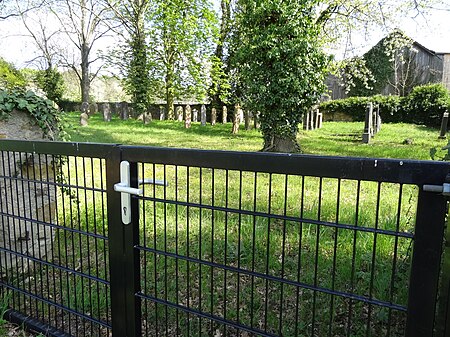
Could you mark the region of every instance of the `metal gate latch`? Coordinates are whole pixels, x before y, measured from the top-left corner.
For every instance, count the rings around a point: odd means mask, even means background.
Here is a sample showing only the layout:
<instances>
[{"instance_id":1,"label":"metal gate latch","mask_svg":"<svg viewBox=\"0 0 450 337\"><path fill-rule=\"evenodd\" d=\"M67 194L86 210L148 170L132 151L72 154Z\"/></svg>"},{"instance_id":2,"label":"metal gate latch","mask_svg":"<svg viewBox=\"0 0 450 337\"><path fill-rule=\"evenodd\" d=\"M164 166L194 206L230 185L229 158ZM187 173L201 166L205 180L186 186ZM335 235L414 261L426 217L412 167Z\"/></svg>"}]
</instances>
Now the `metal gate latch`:
<instances>
[{"instance_id":1,"label":"metal gate latch","mask_svg":"<svg viewBox=\"0 0 450 337\"><path fill-rule=\"evenodd\" d=\"M440 193L445 196L450 196L450 183L445 183L441 186L442 185L425 185L423 186L423 190L427 192L431 192Z\"/></svg>"},{"instance_id":2,"label":"metal gate latch","mask_svg":"<svg viewBox=\"0 0 450 337\"><path fill-rule=\"evenodd\" d=\"M114 186L114 190L121 193L121 206L122 220L123 224L131 224L131 195L142 195L143 191L142 189L130 187L130 165L128 161L122 161L120 165L120 183L116 183Z\"/></svg>"}]
</instances>

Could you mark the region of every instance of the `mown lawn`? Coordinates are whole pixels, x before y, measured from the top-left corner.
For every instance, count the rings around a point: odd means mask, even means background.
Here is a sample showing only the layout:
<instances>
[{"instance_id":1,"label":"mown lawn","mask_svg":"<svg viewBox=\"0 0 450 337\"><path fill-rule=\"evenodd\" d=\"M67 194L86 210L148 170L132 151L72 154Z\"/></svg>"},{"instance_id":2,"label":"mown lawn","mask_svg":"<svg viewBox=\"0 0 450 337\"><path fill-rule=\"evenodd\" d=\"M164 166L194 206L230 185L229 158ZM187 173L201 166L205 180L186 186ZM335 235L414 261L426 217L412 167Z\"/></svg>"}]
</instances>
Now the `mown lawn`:
<instances>
[{"instance_id":1,"label":"mown lawn","mask_svg":"<svg viewBox=\"0 0 450 337\"><path fill-rule=\"evenodd\" d=\"M88 127L79 127L79 113L68 113L66 119L70 126L69 132L72 141L83 142L117 143L135 145L224 150L249 151L259 151L262 147L262 136L258 130L244 130L242 125L238 135L231 135L232 123L202 126L198 123L193 123L191 129L185 129L184 124L174 121L154 121L147 125L135 120L122 121L116 117L109 123L104 122L99 114L90 117ZM439 130L411 124L383 124L381 132L377 134L369 145L362 143L362 135L364 124L360 122L325 122L322 129L311 131L300 131L298 138L304 154L388 158L430 160L430 148L442 148L448 141L438 139ZM404 144L407 139L413 144Z\"/></svg>"}]
</instances>

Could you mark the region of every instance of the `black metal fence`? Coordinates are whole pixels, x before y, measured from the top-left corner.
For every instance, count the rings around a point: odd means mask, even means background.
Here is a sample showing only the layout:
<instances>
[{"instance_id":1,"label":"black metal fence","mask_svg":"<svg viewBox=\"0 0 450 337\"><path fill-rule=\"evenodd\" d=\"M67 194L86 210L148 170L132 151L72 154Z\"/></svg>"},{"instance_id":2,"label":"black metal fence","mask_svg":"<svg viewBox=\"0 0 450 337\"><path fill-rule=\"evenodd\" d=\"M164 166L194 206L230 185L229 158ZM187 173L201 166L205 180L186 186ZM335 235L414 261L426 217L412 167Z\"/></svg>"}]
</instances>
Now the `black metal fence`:
<instances>
[{"instance_id":1,"label":"black metal fence","mask_svg":"<svg viewBox=\"0 0 450 337\"><path fill-rule=\"evenodd\" d=\"M443 186L450 168L447 163L207 151L86 144L0 141L1 160L0 179L2 232L0 242L3 301L8 303L7 318L25 322L34 329L55 336L248 336L444 336L447 303L439 299L447 299L446 291L438 292L447 202L442 194L424 191L423 185ZM130 204L126 200L129 194L114 191L126 172L119 172L123 161L129 162ZM449 289L444 276L440 289Z\"/></svg>"}]
</instances>

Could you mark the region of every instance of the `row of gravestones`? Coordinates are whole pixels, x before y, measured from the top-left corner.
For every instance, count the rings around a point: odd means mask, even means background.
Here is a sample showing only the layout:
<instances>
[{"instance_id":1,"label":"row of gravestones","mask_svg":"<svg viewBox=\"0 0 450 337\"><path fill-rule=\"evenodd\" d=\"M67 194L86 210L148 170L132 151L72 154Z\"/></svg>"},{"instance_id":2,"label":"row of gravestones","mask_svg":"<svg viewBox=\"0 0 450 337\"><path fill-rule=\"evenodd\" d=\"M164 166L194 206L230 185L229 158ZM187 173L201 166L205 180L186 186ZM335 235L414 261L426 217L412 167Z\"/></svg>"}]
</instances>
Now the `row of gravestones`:
<instances>
[{"instance_id":1,"label":"row of gravestones","mask_svg":"<svg viewBox=\"0 0 450 337\"><path fill-rule=\"evenodd\" d=\"M303 129L308 131L309 130L313 130L322 128L323 120L323 115L316 106L312 109L303 115Z\"/></svg>"},{"instance_id":2,"label":"row of gravestones","mask_svg":"<svg viewBox=\"0 0 450 337\"><path fill-rule=\"evenodd\" d=\"M381 125L382 123L380 115L380 109L379 105L374 106L374 103L368 103L366 111L365 123L364 132L362 137L363 139L363 143L368 144L370 143L371 138L375 136L381 129Z\"/></svg>"}]
</instances>

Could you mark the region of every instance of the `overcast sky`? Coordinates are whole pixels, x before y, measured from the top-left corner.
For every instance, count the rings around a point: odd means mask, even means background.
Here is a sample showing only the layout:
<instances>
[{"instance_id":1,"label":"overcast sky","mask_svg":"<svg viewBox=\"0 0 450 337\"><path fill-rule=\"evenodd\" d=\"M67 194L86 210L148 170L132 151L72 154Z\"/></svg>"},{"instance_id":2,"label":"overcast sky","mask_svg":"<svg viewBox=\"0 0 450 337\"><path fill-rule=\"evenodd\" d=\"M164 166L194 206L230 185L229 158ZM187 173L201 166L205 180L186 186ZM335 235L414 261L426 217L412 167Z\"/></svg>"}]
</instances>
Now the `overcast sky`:
<instances>
[{"instance_id":1,"label":"overcast sky","mask_svg":"<svg viewBox=\"0 0 450 337\"><path fill-rule=\"evenodd\" d=\"M397 25L410 37L426 47L434 51L450 53L450 11L437 10L433 10L425 17L420 16L414 19L410 17L405 18ZM0 48L0 56L20 68L26 66L28 61L32 60L36 56L36 51L33 45L33 41L25 37L26 33L23 28L20 20L10 20L6 21L0 21ZM371 32L370 37L363 34L356 34L352 42L354 49L354 54L361 55L369 49L385 36L386 32L381 30ZM97 48L106 49L109 45L113 45L114 41L106 39L97 43ZM337 58L342 58L343 48L332 51L337 54Z\"/></svg>"}]
</instances>

